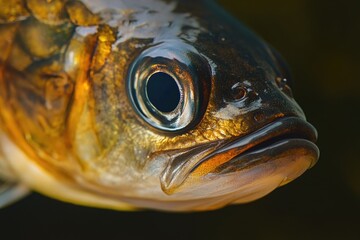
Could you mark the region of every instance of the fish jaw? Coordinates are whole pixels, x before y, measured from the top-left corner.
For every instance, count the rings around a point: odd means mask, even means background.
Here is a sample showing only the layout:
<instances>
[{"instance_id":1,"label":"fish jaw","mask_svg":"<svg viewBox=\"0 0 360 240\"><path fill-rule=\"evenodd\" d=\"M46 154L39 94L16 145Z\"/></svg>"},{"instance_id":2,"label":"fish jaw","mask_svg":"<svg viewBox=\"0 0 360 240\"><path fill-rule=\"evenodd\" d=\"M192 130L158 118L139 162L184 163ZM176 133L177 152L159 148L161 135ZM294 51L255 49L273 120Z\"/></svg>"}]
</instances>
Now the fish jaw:
<instances>
[{"instance_id":1,"label":"fish jaw","mask_svg":"<svg viewBox=\"0 0 360 240\"><path fill-rule=\"evenodd\" d=\"M189 174L179 186L173 187L172 191L166 192L166 188L159 188L158 170L165 169L162 173L162 178L169 166L165 164L169 159L163 156L156 156L153 162L157 164L147 182L150 187L147 198L141 197L134 188L133 194L113 194L104 185L96 191L78 183L62 181L42 167L35 164L10 139L3 135L1 141L4 146L6 156L12 157L11 166L19 176L19 180L33 189L46 195L64 201L89 206L121 210L134 210L134 206L142 208L150 208L167 211L201 211L219 208L232 203L243 203L255 200L266 195L278 187L294 179L299 176L316 162L318 154L311 141L302 139L293 139L276 142L267 147L245 152L245 154L239 154L224 162L216 161L216 154L211 158L206 158L212 153L220 152L236 142L215 142L202 146L197 146L196 150L186 152L192 157L197 150L199 159L207 161L200 161L196 164L182 167L189 170ZM199 171L205 169L203 164L208 164L213 161L217 162L211 171ZM164 158L162 163L156 162L160 158ZM166 156L172 156L168 152ZM288 120L284 122L292 122Z\"/></svg>"},{"instance_id":2,"label":"fish jaw","mask_svg":"<svg viewBox=\"0 0 360 240\"><path fill-rule=\"evenodd\" d=\"M319 151L315 144L317 134L315 129L301 118L289 117L277 120L254 132L240 138L231 141L214 144L207 149L199 152L187 160L182 157L182 162L178 159L173 160L164 171L161 177L162 188L165 193L174 197L183 198L216 198L224 205L235 202L240 203L251 201L261 197L278 187L295 179L315 164L319 156ZM177 166L179 161L182 167Z\"/></svg>"}]
</instances>

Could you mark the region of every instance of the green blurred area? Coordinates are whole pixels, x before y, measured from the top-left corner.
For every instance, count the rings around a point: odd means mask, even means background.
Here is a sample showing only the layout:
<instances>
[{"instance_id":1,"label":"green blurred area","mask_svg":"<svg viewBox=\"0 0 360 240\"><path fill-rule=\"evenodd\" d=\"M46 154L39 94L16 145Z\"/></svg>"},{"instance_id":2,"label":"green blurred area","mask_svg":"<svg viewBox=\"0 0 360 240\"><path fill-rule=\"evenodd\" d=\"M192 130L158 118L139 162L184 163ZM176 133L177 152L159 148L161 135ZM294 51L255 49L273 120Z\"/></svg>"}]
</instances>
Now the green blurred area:
<instances>
[{"instance_id":1,"label":"green blurred area","mask_svg":"<svg viewBox=\"0 0 360 240\"><path fill-rule=\"evenodd\" d=\"M126 213L80 207L62 203L34 194L27 199L0 212L0 238L5 235L9 239L169 239L273 239L277 240L298 239L360 239L360 83L360 0L329 1L321 0L256 0L248 1L220 0L221 5L250 27L278 50L285 58L291 67L295 82L295 96L307 115L309 121L315 125L319 132L319 147L321 151L321 157L317 165L295 181L278 189L268 196L249 204L234 206L212 212L188 214L174 214L151 212Z\"/></svg>"},{"instance_id":2,"label":"green blurred area","mask_svg":"<svg viewBox=\"0 0 360 240\"><path fill-rule=\"evenodd\" d=\"M240 19L254 30L268 42L280 51L290 65L295 81L295 95L297 100L304 109L310 122L314 123L319 131L319 144L322 155L319 163L314 170L319 172L323 177L331 174L331 179L347 190L360 200L360 93L360 1L353 0L337 1L310 0L240 1L220 0L227 10Z\"/></svg>"},{"instance_id":3,"label":"green blurred area","mask_svg":"<svg viewBox=\"0 0 360 240\"><path fill-rule=\"evenodd\" d=\"M220 0L226 9L245 23L272 45L283 55L291 67L295 83L295 97L303 108L310 122L315 125L319 133L319 139L318 144L321 151L321 156L317 165L302 177L275 193L280 198L290 198L292 202L282 202L283 206L269 206L273 211L278 207L288 209L290 204L291 209L282 215L274 213L267 224L257 227L266 229L270 228L269 232L261 237L271 239L360 239L360 55L360 1L352 0L337 1L313 0L273 0L240 1ZM254 211L254 215L262 213ZM272 198L277 196L268 196Z\"/></svg>"},{"instance_id":4,"label":"green blurred area","mask_svg":"<svg viewBox=\"0 0 360 240\"><path fill-rule=\"evenodd\" d=\"M292 68L297 81L302 81L298 85L299 94L309 91L314 91L325 98L335 100L346 97L351 97L359 99L360 73L358 69L360 65L360 53L359 49L360 35L360 2L355 0L333 1L315 0L294 0L290 1L282 0L267 1L263 0L249 1L241 1L219 0L226 9L245 23L281 52L287 60Z\"/></svg>"}]
</instances>

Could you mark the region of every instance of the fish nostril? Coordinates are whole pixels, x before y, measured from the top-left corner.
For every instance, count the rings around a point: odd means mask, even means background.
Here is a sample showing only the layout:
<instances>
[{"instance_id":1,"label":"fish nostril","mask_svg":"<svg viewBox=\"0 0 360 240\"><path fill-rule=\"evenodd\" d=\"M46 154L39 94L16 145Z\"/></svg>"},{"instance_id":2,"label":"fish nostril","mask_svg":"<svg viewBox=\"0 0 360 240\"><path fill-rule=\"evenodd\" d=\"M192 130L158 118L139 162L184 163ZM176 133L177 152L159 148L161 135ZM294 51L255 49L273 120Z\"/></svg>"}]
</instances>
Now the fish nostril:
<instances>
[{"instance_id":1,"label":"fish nostril","mask_svg":"<svg viewBox=\"0 0 360 240\"><path fill-rule=\"evenodd\" d=\"M285 78L277 77L275 80L279 88L284 88L287 84L287 79Z\"/></svg>"},{"instance_id":2,"label":"fish nostril","mask_svg":"<svg viewBox=\"0 0 360 240\"><path fill-rule=\"evenodd\" d=\"M266 117L264 113L258 113L254 115L254 120L258 122L263 122L264 121Z\"/></svg>"},{"instance_id":3,"label":"fish nostril","mask_svg":"<svg viewBox=\"0 0 360 240\"><path fill-rule=\"evenodd\" d=\"M248 93L248 91L245 87L238 83L231 87L231 92L230 92L232 100L237 101L241 101L245 99Z\"/></svg>"},{"instance_id":4,"label":"fish nostril","mask_svg":"<svg viewBox=\"0 0 360 240\"><path fill-rule=\"evenodd\" d=\"M284 78L279 77L275 78L275 81L280 90L284 92L286 94L291 97L293 97L292 91L290 87L287 79L285 78Z\"/></svg>"}]
</instances>

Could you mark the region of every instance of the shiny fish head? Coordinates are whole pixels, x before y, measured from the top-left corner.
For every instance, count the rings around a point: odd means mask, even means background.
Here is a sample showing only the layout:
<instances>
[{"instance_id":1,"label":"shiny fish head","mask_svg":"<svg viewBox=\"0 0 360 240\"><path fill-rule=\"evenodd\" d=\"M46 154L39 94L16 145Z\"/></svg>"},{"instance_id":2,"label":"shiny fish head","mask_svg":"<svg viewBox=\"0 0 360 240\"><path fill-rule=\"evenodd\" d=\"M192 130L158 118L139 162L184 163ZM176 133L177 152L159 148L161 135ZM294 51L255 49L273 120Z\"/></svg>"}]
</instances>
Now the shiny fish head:
<instances>
[{"instance_id":1,"label":"shiny fish head","mask_svg":"<svg viewBox=\"0 0 360 240\"><path fill-rule=\"evenodd\" d=\"M303 111L295 101L292 92L292 81L284 62L278 53L252 32L224 12L211 1L163 1L159 0L117 1L109 0L85 1L58 1L52 16L44 14L41 6L28 3L29 12L13 19L19 26L11 31L14 43L6 60L2 60L0 80L1 87L0 102L3 128L13 145L24 151L22 166L36 166L50 182L42 182L29 173L19 173L21 179L36 190L63 200L89 205L119 209L130 206L176 211L205 210L218 208L228 204L249 202L267 194L277 187L290 182L316 163L320 153L315 144L317 134L315 128L306 121ZM10 98L12 105L5 104Z\"/></svg>"}]
</instances>

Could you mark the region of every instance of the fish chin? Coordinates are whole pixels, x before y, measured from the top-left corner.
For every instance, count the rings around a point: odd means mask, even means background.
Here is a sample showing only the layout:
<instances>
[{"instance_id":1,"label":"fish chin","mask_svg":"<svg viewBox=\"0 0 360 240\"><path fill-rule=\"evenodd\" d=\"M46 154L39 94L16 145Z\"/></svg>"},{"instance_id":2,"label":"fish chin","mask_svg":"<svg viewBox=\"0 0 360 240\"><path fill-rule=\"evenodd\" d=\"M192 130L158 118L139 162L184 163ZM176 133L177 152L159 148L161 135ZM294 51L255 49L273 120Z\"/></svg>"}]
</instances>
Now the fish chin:
<instances>
[{"instance_id":1,"label":"fish chin","mask_svg":"<svg viewBox=\"0 0 360 240\"><path fill-rule=\"evenodd\" d=\"M202 211L220 208L226 205L253 201L266 195L278 187L287 183L293 180L299 176L309 168L314 165L317 160L319 152L314 144L308 140L300 139L289 139L276 142L263 148L251 150L233 157L231 160L217 166L213 171L204 173L198 169L205 169L200 165L195 168L186 178L180 186L167 193L169 195L151 199L129 198L125 202L138 206L168 211ZM215 159L211 159L210 161L215 161Z\"/></svg>"},{"instance_id":2,"label":"fish chin","mask_svg":"<svg viewBox=\"0 0 360 240\"><path fill-rule=\"evenodd\" d=\"M231 160L217 167L214 171L204 174L196 170L193 171L174 195L183 198L187 195L187 197L207 199L206 204L198 207L206 209L213 208L218 208L231 203L243 203L255 200L268 194L276 188L285 184L297 178L308 169L314 165L318 157L318 151L314 144L306 140L300 139L292 139L275 143L263 149L261 149L237 156Z\"/></svg>"}]
</instances>

